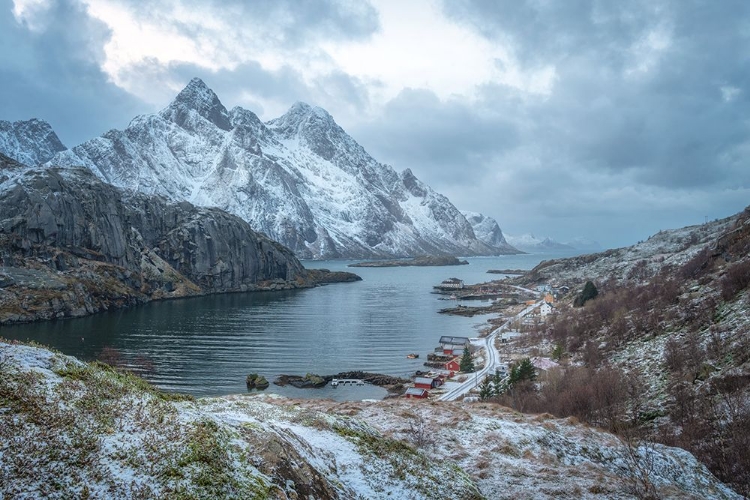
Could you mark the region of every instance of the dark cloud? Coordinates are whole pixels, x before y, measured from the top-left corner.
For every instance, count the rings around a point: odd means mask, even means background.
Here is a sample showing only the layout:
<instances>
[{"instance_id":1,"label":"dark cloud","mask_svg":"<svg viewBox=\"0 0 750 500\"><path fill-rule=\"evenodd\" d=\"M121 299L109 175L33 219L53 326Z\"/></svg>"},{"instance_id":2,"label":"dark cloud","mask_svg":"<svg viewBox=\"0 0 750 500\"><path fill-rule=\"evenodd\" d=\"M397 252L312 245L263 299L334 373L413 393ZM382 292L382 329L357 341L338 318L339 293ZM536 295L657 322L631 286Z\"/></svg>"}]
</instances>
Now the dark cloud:
<instances>
[{"instance_id":1,"label":"dark cloud","mask_svg":"<svg viewBox=\"0 0 750 500\"><path fill-rule=\"evenodd\" d=\"M374 121L354 127L352 133L362 141L364 146L377 152L378 159L392 164L399 170L410 168L428 178L435 184L472 184L475 177L465 175L470 169L476 177L483 169L491 168L491 160L505 149L516 144L519 138L516 129L503 115L489 110L485 113L475 108L471 102L457 98L442 101L431 91L423 89L405 89L385 106L382 115L377 116Z\"/></svg>"},{"instance_id":2,"label":"dark cloud","mask_svg":"<svg viewBox=\"0 0 750 500\"><path fill-rule=\"evenodd\" d=\"M163 108L194 75L203 78L229 108L239 104L268 120L299 100L326 108L374 157L400 170L408 168L460 207L492 215L511 233L533 232L563 240L574 235L589 236L607 245L629 244L656 231L728 215L744 207L750 188L750 56L750 1L647 0L616 2L604 0L572 0L564 2L509 0L444 0L443 11L454 21L467 26L495 44L510 48L511 60L497 61L498 69L517 69L524 77L552 67L555 77L547 93L534 94L488 80L464 95L440 96L427 89L406 89L372 113L385 84L338 71L321 44L366 40L380 29L378 14L368 2L298 2L294 0L137 2L125 0L136 19L193 40L205 60L215 53L226 69L210 70L194 63L169 63L147 58L117 72L118 83L133 93L129 94L113 84L100 68L111 33L74 0L60 0L41 10L32 19L44 29L19 24L13 17L11 0L0 0L0 49L4 55L0 73L0 119L12 120L36 117L48 120L69 147L114 127L123 128L133 116ZM299 60L311 61L310 68L330 67L328 74L303 74ZM262 65L261 53L275 62ZM148 105L131 95L148 96Z\"/></svg>"},{"instance_id":3,"label":"dark cloud","mask_svg":"<svg viewBox=\"0 0 750 500\"><path fill-rule=\"evenodd\" d=\"M544 143L544 147L569 156L569 161L591 168L613 171L634 171L639 182L660 186L697 187L739 181L747 187L750 174L737 172L737 166L725 154L742 146L750 136L748 124L750 60L742 47L750 46L750 4L746 2L655 1L613 2L586 0L565 2L495 1L445 1L445 12L495 41L509 41L522 69L553 64L557 77L550 97L522 111L535 123L531 136L523 138ZM725 100L721 87L738 89L733 99Z\"/></svg>"},{"instance_id":4,"label":"dark cloud","mask_svg":"<svg viewBox=\"0 0 750 500\"><path fill-rule=\"evenodd\" d=\"M49 121L64 143L69 147L97 135L115 126L124 126L130 118L145 107L144 103L110 83L98 65L103 59L102 47L110 35L103 25L91 19L79 4L65 1L52 2L48 10L41 11L36 20L46 28L38 32L16 22L12 14L12 1L0 0L0 50L3 54L3 63L0 68L2 120L14 120L38 118Z\"/></svg>"}]
</instances>

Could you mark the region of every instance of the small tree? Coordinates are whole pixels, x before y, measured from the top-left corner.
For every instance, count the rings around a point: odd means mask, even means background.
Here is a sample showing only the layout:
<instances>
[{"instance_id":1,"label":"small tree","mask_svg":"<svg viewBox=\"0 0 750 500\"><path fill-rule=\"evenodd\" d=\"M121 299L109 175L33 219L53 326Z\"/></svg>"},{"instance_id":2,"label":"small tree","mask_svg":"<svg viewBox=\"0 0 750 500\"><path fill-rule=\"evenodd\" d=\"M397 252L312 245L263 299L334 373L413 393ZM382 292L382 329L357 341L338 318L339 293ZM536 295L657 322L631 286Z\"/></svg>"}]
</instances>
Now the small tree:
<instances>
[{"instance_id":1,"label":"small tree","mask_svg":"<svg viewBox=\"0 0 750 500\"><path fill-rule=\"evenodd\" d=\"M505 385L503 382L503 378L504 378L499 370L496 370L492 381L493 385L493 395L499 395L503 393L505 389Z\"/></svg>"},{"instance_id":2,"label":"small tree","mask_svg":"<svg viewBox=\"0 0 750 500\"><path fill-rule=\"evenodd\" d=\"M574 307L581 307L588 301L595 298L598 294L598 291L595 285L591 281L587 281L582 291L576 298L574 301Z\"/></svg>"},{"instance_id":3,"label":"small tree","mask_svg":"<svg viewBox=\"0 0 750 500\"><path fill-rule=\"evenodd\" d=\"M564 352L564 348L562 344L556 344L552 351L551 355L551 359L558 361L563 357Z\"/></svg>"},{"instance_id":4,"label":"small tree","mask_svg":"<svg viewBox=\"0 0 750 500\"><path fill-rule=\"evenodd\" d=\"M461 359L460 364L460 371L466 373L475 371L475 369L472 357L469 348L466 348Z\"/></svg>"},{"instance_id":5,"label":"small tree","mask_svg":"<svg viewBox=\"0 0 750 500\"><path fill-rule=\"evenodd\" d=\"M494 390L493 385L491 381L491 377L485 377L483 381L479 387L479 396L482 401L486 400L494 396Z\"/></svg>"},{"instance_id":6,"label":"small tree","mask_svg":"<svg viewBox=\"0 0 750 500\"><path fill-rule=\"evenodd\" d=\"M523 381L534 381L536 378L536 370L529 358L524 358L520 363L514 366L511 370L509 380L509 386Z\"/></svg>"}]
</instances>

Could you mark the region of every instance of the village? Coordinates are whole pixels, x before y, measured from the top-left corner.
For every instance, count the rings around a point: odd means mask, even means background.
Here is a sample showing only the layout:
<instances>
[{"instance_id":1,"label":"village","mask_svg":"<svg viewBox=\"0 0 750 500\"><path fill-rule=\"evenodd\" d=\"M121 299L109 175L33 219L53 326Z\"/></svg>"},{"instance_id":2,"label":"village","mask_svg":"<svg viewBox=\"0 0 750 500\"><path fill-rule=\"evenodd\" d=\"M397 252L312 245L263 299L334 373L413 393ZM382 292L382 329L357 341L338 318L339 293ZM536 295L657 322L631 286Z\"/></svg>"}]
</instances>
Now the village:
<instances>
[{"instance_id":1,"label":"village","mask_svg":"<svg viewBox=\"0 0 750 500\"><path fill-rule=\"evenodd\" d=\"M430 399L475 401L479 399L480 386L486 377L492 377L507 382L512 366L527 357L538 374L558 366L557 362L549 357L540 355L537 349L529 349L524 341L524 331L536 326L555 312L555 298L559 293L568 293L568 287L564 286L554 288L549 285L540 285L534 290L510 285L497 281L475 285L467 285L460 279L450 278L435 287L436 293L450 294L449 300L478 300L489 301L490 305L471 307L461 305L443 313L463 315L483 314L502 311L502 316L488 320L489 326L483 330L477 338L441 336L435 349L427 354L427 360L424 364L430 371L417 373L412 385L402 396L409 399Z\"/></svg>"}]
</instances>

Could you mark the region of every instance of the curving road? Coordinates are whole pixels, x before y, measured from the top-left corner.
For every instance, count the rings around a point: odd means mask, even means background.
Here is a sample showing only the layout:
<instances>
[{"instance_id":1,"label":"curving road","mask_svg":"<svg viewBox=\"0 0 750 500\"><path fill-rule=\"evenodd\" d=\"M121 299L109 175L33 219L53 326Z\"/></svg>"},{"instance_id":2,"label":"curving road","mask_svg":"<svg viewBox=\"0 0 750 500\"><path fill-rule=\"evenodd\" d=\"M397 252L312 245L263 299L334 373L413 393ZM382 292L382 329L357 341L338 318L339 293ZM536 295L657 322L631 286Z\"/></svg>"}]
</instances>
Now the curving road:
<instances>
[{"instance_id":1,"label":"curving road","mask_svg":"<svg viewBox=\"0 0 750 500\"><path fill-rule=\"evenodd\" d=\"M536 308L540 306L544 301L540 300L533 305L529 306L504 323L485 338L485 349L487 354L485 357L485 366L460 385L450 390L438 398L439 401L453 401L470 391L476 385L478 380L483 380L486 375L493 374L500 361L500 354L494 346L494 342L498 335L507 329L511 323L526 316Z\"/></svg>"}]
</instances>

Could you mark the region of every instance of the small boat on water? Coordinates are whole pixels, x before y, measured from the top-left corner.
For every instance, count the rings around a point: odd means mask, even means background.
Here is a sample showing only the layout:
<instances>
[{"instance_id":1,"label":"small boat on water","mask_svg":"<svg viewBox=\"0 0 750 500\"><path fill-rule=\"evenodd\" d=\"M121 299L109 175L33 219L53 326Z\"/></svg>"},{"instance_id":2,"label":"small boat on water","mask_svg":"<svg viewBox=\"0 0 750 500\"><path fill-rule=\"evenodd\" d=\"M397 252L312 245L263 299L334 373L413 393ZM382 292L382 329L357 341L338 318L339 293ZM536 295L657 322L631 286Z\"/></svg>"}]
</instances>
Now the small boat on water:
<instances>
[{"instance_id":1,"label":"small boat on water","mask_svg":"<svg viewBox=\"0 0 750 500\"><path fill-rule=\"evenodd\" d=\"M419 354L415 353L410 353L409 355L408 353L406 357L410 359L414 359L419 358Z\"/></svg>"}]
</instances>

